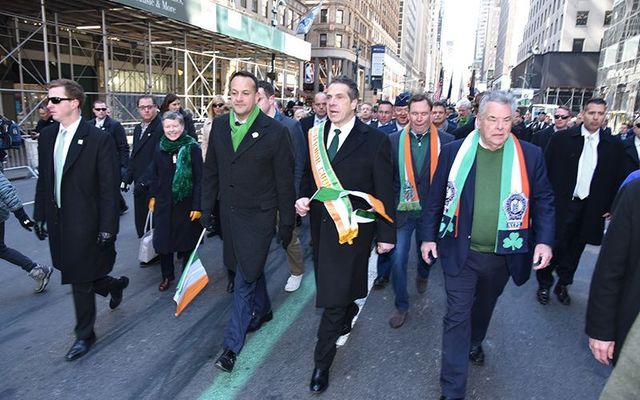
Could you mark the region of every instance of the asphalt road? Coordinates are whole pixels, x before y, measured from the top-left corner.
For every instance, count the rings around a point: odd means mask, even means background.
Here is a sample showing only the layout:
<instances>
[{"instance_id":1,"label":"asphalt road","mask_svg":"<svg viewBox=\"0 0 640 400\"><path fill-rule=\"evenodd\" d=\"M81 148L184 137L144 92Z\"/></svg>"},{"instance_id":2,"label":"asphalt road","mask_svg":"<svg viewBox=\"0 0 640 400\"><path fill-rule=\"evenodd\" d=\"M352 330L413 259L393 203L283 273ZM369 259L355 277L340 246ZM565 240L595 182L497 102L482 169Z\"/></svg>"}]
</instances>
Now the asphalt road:
<instances>
[{"instance_id":1,"label":"asphalt road","mask_svg":"<svg viewBox=\"0 0 640 400\"><path fill-rule=\"evenodd\" d=\"M161 293L156 289L161 277L158 265L140 269L137 260L138 240L134 232L132 211L122 217L117 244L118 256L113 275L126 275L132 280L121 305L115 312L108 309L108 299L97 297L98 313L96 327L98 342L89 354L73 363L65 362L63 356L73 342L74 312L69 286L62 286L57 271L45 293L33 294L33 281L20 269L0 259L0 399L309 399L308 383L313 366L313 351L320 312L314 307L315 295L311 259L307 250L305 278L301 289L291 295L283 291L288 275L285 254L274 242L265 271L275 319L250 336L232 374L220 372L213 365L221 346L225 326L231 310L231 296L225 292L226 278L221 258L221 241L217 238L206 240L199 253L212 281L199 297L176 319L172 291ZM484 367L471 367L467 399L597 399L611 368L599 365L590 354L584 332L584 319L589 283L598 249L589 246L582 260L574 285L569 289L574 303L568 308L554 300L545 307L535 301L535 278L520 288L510 283L499 301L485 343L486 362ZM396 331L387 325L394 306L392 288L371 292L345 345L340 348L331 371L330 386L321 399L436 399L440 396L439 377L442 319L446 307L441 268L434 266L426 295L417 295L412 283L409 287L411 306L408 322ZM39 262L50 263L48 243L38 241L12 218L6 223L6 243ZM35 179L14 181L24 203L33 200ZM410 259L410 283L415 273L415 255Z\"/></svg>"}]
</instances>

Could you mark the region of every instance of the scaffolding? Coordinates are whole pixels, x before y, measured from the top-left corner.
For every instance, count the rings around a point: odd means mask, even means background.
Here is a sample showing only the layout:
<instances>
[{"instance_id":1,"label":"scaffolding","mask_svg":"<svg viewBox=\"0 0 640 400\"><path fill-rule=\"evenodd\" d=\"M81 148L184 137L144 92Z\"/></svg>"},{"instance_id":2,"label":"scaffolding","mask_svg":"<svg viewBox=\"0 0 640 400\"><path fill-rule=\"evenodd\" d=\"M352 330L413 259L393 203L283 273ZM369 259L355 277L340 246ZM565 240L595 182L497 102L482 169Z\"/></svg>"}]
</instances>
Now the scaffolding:
<instances>
[{"instance_id":1,"label":"scaffolding","mask_svg":"<svg viewBox=\"0 0 640 400\"><path fill-rule=\"evenodd\" d=\"M45 83L53 79L66 78L76 80L84 87L89 99L83 110L84 115L89 115L92 101L99 98L106 101L112 116L130 126L139 118L134 111L136 98L142 94L153 94L160 101L166 93L176 93L182 100L183 106L191 110L196 120L204 120L213 97L220 94L227 99L229 78L236 69L245 69L254 72L259 79L267 79L267 73L275 72L274 84L282 100L296 97L300 91L303 60L263 47L193 26L175 19L171 19L110 1L25 0L12 4L11 10L0 9L0 113L14 119L26 131L34 127L38 117L36 111L46 96Z\"/></svg>"}]
</instances>

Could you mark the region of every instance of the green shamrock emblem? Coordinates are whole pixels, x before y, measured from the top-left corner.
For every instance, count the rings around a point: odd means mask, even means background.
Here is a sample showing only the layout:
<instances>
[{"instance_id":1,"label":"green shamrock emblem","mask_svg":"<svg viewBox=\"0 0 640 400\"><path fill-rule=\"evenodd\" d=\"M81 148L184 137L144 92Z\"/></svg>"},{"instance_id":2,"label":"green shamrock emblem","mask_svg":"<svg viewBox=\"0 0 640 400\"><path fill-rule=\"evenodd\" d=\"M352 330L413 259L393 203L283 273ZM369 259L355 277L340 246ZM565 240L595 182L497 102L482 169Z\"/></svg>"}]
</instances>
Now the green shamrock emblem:
<instances>
[{"instance_id":1,"label":"green shamrock emblem","mask_svg":"<svg viewBox=\"0 0 640 400\"><path fill-rule=\"evenodd\" d=\"M509 237L503 239L503 248L508 249L510 248L513 251L522 247L523 243L523 238L521 238L519 233L517 232L513 232L509 234Z\"/></svg>"}]
</instances>

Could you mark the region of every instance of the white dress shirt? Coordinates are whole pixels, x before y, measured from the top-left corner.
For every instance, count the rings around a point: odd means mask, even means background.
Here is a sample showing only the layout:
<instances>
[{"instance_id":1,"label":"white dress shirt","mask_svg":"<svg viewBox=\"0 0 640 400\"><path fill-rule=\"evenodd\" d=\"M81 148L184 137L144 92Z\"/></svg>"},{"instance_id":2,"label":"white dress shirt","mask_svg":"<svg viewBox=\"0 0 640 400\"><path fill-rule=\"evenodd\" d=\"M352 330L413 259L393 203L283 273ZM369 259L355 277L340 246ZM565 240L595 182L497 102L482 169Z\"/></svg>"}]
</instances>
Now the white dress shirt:
<instances>
[{"instance_id":1,"label":"white dress shirt","mask_svg":"<svg viewBox=\"0 0 640 400\"><path fill-rule=\"evenodd\" d=\"M103 127L104 122L106 118L104 119L98 119L96 118L95 122L95 126L100 129Z\"/></svg>"},{"instance_id":2,"label":"white dress shirt","mask_svg":"<svg viewBox=\"0 0 640 400\"><path fill-rule=\"evenodd\" d=\"M330 128L327 139L326 145L328 150L328 148L335 135L335 129L339 129L341 133L340 133L338 137L339 140L337 149L338 151L345 141L347 137L353 128L355 124L356 117L354 117L342 126L339 127L332 123L331 122Z\"/></svg>"},{"instance_id":3,"label":"white dress shirt","mask_svg":"<svg viewBox=\"0 0 640 400\"><path fill-rule=\"evenodd\" d=\"M63 146L62 155L65 162L59 163L54 159L54 169L55 182L56 184L54 188L56 200L59 207L61 207L60 189L61 185L62 175L68 152L70 145L72 142L78 127L82 118L80 118L65 129L60 123L59 130L54 146L54 158L57 152L58 146ZM58 164L62 166L62 170L59 170ZM63 136L62 133L63 130L67 132Z\"/></svg>"},{"instance_id":4,"label":"white dress shirt","mask_svg":"<svg viewBox=\"0 0 640 400\"><path fill-rule=\"evenodd\" d=\"M640 138L638 138L637 135L634 139L634 141L635 147L638 155L639 161L640 159Z\"/></svg>"},{"instance_id":5,"label":"white dress shirt","mask_svg":"<svg viewBox=\"0 0 640 400\"><path fill-rule=\"evenodd\" d=\"M583 148L578 165L578 171L576 185L574 189L574 197L585 198L589 195L590 185L597 163L597 149L599 142L599 130L592 134L582 124L581 131L584 142ZM590 157L592 161L589 165L585 165L585 157Z\"/></svg>"},{"instance_id":6,"label":"white dress shirt","mask_svg":"<svg viewBox=\"0 0 640 400\"><path fill-rule=\"evenodd\" d=\"M316 126L322 123L327 121L327 116L325 115L324 117L320 118L316 115L314 115L314 126Z\"/></svg>"}]
</instances>

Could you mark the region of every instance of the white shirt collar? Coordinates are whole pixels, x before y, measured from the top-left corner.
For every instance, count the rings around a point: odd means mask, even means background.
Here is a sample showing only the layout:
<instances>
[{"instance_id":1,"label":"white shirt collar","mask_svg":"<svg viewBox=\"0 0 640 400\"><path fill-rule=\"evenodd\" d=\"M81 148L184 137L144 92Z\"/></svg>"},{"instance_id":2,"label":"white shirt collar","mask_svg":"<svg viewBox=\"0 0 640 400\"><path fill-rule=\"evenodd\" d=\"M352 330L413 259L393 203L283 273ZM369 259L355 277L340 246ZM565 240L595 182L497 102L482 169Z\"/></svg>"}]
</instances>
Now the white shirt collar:
<instances>
[{"instance_id":1,"label":"white shirt collar","mask_svg":"<svg viewBox=\"0 0 640 400\"><path fill-rule=\"evenodd\" d=\"M323 117L319 117L316 115L314 115L314 126L326 121L327 119L327 115L326 115Z\"/></svg>"},{"instance_id":2,"label":"white shirt collar","mask_svg":"<svg viewBox=\"0 0 640 400\"><path fill-rule=\"evenodd\" d=\"M581 126L581 133L583 137L599 138L599 135L600 129L599 129L594 133L589 132L584 125L583 123Z\"/></svg>"},{"instance_id":3,"label":"white shirt collar","mask_svg":"<svg viewBox=\"0 0 640 400\"><path fill-rule=\"evenodd\" d=\"M636 147L640 147L640 138L639 138L636 136L635 135L634 142L634 143Z\"/></svg>"},{"instance_id":4,"label":"white shirt collar","mask_svg":"<svg viewBox=\"0 0 640 400\"><path fill-rule=\"evenodd\" d=\"M330 128L330 132L332 132L336 129L340 129L341 133L340 137L345 137L350 133L353 128L355 124L356 117L354 115L351 119L341 126L337 126L332 121Z\"/></svg>"},{"instance_id":5,"label":"white shirt collar","mask_svg":"<svg viewBox=\"0 0 640 400\"><path fill-rule=\"evenodd\" d=\"M65 129L60 123L59 128L59 133L64 128L67 133L67 135L72 136L70 137L74 136L82 118L80 116L78 119L67 127Z\"/></svg>"}]
</instances>

